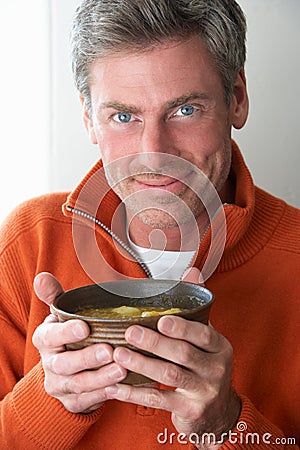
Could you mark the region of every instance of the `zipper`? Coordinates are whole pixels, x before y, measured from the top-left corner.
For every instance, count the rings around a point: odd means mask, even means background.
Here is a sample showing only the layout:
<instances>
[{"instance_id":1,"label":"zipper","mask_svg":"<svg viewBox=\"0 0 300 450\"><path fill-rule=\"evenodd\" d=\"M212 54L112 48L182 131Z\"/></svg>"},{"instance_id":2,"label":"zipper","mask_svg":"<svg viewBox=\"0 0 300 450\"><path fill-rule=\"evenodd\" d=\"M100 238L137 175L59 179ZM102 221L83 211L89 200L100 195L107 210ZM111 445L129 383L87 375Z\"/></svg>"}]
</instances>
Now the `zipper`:
<instances>
[{"instance_id":1,"label":"zipper","mask_svg":"<svg viewBox=\"0 0 300 450\"><path fill-rule=\"evenodd\" d=\"M126 252L128 252L141 267L144 271L148 278L153 278L150 270L147 266L135 252L127 245L109 228L105 224L95 217L79 209L71 207L72 206L67 205L66 210L72 213L82 217L94 223L101 228L111 236Z\"/></svg>"}]
</instances>

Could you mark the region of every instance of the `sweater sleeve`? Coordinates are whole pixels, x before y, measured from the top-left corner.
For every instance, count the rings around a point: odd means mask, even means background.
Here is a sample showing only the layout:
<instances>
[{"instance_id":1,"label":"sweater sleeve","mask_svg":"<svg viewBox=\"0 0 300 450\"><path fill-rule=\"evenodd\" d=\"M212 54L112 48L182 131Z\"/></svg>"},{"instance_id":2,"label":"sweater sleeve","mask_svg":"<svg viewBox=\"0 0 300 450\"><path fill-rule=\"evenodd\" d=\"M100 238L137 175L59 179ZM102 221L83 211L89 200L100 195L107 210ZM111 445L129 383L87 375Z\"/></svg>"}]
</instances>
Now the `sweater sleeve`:
<instances>
[{"instance_id":1,"label":"sweater sleeve","mask_svg":"<svg viewBox=\"0 0 300 450\"><path fill-rule=\"evenodd\" d=\"M0 287L0 298L1 302L0 315L0 328L1 332L0 349L0 448L4 450L8 449L21 450L61 449L65 450L74 448L90 427L95 423L102 413L102 408L96 412L86 415L69 413L59 401L46 394L44 387L44 373L41 362L36 363L29 371L24 370L24 356L28 342L26 338L26 332L24 328L25 318L25 310L19 309L13 318L9 313L10 309L17 309L14 295L9 296L4 294L3 282ZM21 284L24 288L26 282Z\"/></svg>"},{"instance_id":2,"label":"sweater sleeve","mask_svg":"<svg viewBox=\"0 0 300 450\"><path fill-rule=\"evenodd\" d=\"M221 437L226 441L219 447L221 439L215 443L213 434L210 437L210 443L212 444L212 448L217 448L220 450L246 450L270 450L270 448L278 450L294 450L299 449L297 442L297 438L294 436L287 436L260 413L246 396L240 395L242 403L242 407L239 419L234 430ZM195 441L190 443L190 450L194 450L197 449Z\"/></svg>"},{"instance_id":3,"label":"sweater sleeve","mask_svg":"<svg viewBox=\"0 0 300 450\"><path fill-rule=\"evenodd\" d=\"M240 396L242 403L242 408L238 423L227 440L222 446L221 449L228 450L246 449L260 450L274 448L282 450L298 449L297 440L295 436L287 436L260 413L246 396Z\"/></svg>"},{"instance_id":4,"label":"sweater sleeve","mask_svg":"<svg viewBox=\"0 0 300 450\"><path fill-rule=\"evenodd\" d=\"M12 391L4 397L0 404L1 425L0 426L0 449L30 450L51 449L63 450L72 449L80 440L85 434L89 427L96 422L102 413L102 408L91 414L73 414L68 412L59 401L47 395L43 387L44 375L41 363L38 363L29 373L16 384Z\"/></svg>"},{"instance_id":5,"label":"sweater sleeve","mask_svg":"<svg viewBox=\"0 0 300 450\"><path fill-rule=\"evenodd\" d=\"M47 395L44 389L44 373L37 350L32 346L31 339L32 332L49 312L48 306L41 303L37 306L44 309L40 314L29 320L33 316L32 291L32 283L36 270L36 262L39 249L34 233L28 233L34 225L28 225L28 221L14 215L6 221L0 232L0 328L1 332L0 347L0 449L31 450L61 449L65 450L74 448L81 439L102 414L102 408L92 414L73 414L67 411L59 401ZM29 325L31 329L29 334Z\"/></svg>"}]
</instances>

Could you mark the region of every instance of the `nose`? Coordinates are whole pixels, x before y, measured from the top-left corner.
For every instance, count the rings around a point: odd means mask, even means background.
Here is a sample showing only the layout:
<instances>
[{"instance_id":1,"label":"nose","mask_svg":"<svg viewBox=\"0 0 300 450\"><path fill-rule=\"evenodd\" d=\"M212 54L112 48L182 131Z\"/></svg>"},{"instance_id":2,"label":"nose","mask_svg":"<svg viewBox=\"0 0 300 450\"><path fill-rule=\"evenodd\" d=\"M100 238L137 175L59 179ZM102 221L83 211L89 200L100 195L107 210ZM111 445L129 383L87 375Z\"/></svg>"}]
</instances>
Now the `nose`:
<instances>
[{"instance_id":1,"label":"nose","mask_svg":"<svg viewBox=\"0 0 300 450\"><path fill-rule=\"evenodd\" d=\"M172 138L168 129L167 125L163 122L149 121L144 126L140 142L140 155L144 165L153 171L159 171L165 164L167 154L176 154L175 148L172 143Z\"/></svg>"}]
</instances>

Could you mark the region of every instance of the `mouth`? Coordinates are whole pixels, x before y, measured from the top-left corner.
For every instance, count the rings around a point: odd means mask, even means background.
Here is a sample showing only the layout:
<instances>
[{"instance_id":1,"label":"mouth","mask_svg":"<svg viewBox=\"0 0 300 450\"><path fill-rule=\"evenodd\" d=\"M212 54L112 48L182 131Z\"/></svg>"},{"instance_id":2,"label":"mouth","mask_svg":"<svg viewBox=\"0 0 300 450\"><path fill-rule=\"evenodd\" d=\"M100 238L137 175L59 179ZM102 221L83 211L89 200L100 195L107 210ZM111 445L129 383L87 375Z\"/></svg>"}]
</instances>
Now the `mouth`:
<instances>
[{"instance_id":1,"label":"mouth","mask_svg":"<svg viewBox=\"0 0 300 450\"><path fill-rule=\"evenodd\" d=\"M154 175L146 177L144 176L137 176L132 180L133 182L139 190L145 190L158 189L162 191L169 192L175 194L181 192L187 188L187 186L184 180L160 175Z\"/></svg>"}]
</instances>

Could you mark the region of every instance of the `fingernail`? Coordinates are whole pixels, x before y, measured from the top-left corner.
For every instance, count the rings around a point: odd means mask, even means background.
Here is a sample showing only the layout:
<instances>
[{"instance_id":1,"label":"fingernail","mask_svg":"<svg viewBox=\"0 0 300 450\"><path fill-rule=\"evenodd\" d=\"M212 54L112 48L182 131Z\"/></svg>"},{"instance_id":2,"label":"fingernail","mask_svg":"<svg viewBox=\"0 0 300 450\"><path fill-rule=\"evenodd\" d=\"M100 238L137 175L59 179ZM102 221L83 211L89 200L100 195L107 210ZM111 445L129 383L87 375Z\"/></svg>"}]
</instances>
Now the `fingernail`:
<instances>
[{"instance_id":1,"label":"fingernail","mask_svg":"<svg viewBox=\"0 0 300 450\"><path fill-rule=\"evenodd\" d=\"M127 349L123 348L118 348L117 355L117 360L120 362L125 363L129 362L130 358L130 353Z\"/></svg>"},{"instance_id":2,"label":"fingernail","mask_svg":"<svg viewBox=\"0 0 300 450\"><path fill-rule=\"evenodd\" d=\"M124 373L121 367L117 366L113 366L110 370L109 374L109 378L115 380L115 381L124 378Z\"/></svg>"},{"instance_id":3,"label":"fingernail","mask_svg":"<svg viewBox=\"0 0 300 450\"><path fill-rule=\"evenodd\" d=\"M138 326L135 326L131 328L128 333L129 335L130 340L135 342L137 343L141 342L143 338L144 332L142 328Z\"/></svg>"},{"instance_id":4,"label":"fingernail","mask_svg":"<svg viewBox=\"0 0 300 450\"><path fill-rule=\"evenodd\" d=\"M164 331L169 333L173 331L175 325L174 320L169 317L164 317L164 318L160 320L160 327L161 331Z\"/></svg>"},{"instance_id":5,"label":"fingernail","mask_svg":"<svg viewBox=\"0 0 300 450\"><path fill-rule=\"evenodd\" d=\"M77 338L78 338L82 339L86 337L86 331L80 324L76 324L73 328L73 335Z\"/></svg>"},{"instance_id":6,"label":"fingernail","mask_svg":"<svg viewBox=\"0 0 300 450\"><path fill-rule=\"evenodd\" d=\"M97 349L95 353L96 360L102 363L107 362L111 360L111 357L107 349Z\"/></svg>"}]
</instances>

